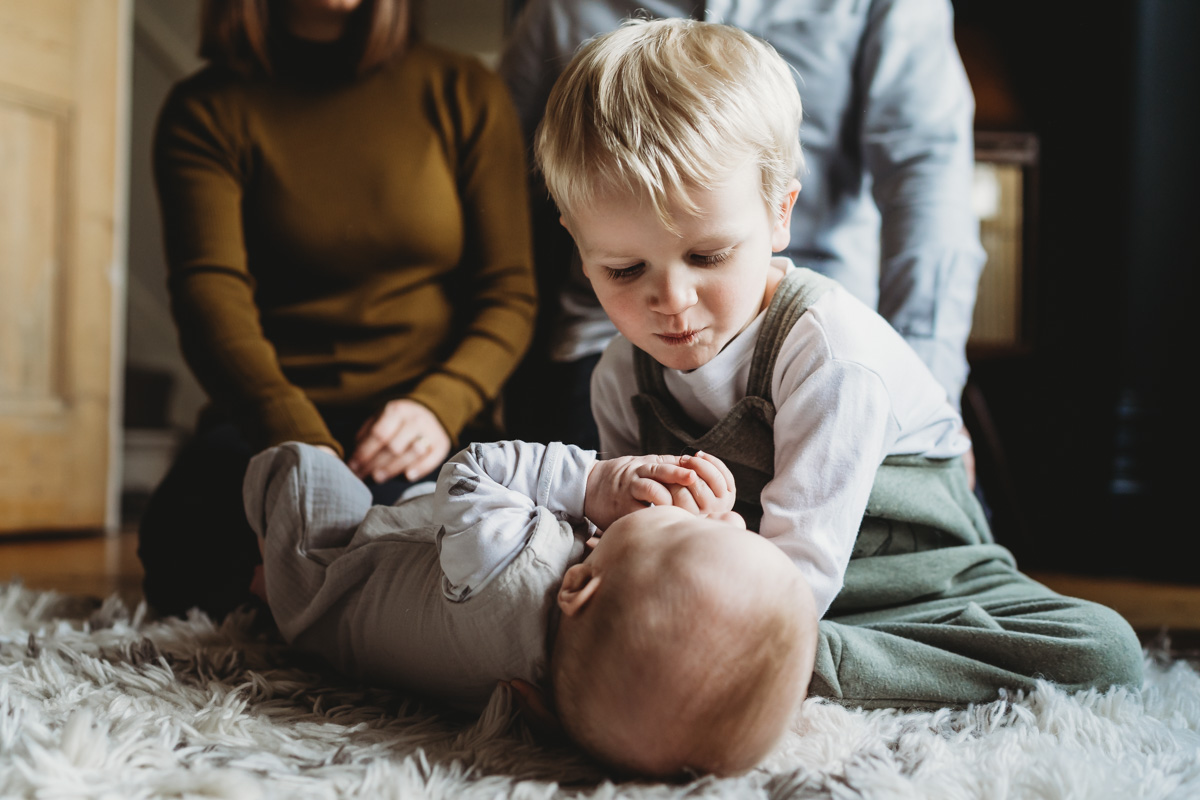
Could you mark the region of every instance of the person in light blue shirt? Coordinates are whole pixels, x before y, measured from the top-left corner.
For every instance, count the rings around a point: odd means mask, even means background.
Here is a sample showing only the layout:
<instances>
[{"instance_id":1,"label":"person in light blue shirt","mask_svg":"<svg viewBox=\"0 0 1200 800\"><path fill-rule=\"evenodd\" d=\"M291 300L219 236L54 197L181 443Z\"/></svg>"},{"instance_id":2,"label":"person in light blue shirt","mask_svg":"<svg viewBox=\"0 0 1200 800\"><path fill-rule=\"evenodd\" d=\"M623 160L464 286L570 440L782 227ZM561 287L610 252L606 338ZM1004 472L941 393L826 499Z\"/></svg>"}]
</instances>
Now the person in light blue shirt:
<instances>
[{"instance_id":1,"label":"person in light blue shirt","mask_svg":"<svg viewBox=\"0 0 1200 800\"><path fill-rule=\"evenodd\" d=\"M769 42L794 69L804 106L802 188L793 213L791 243L783 256L833 278L888 320L922 358L957 409L968 372L965 349L984 257L970 195L973 166L973 98L953 37L952 10L948 0L543 0L527 0L506 44L500 69L513 94L527 135L532 137L553 84L579 45L591 36L612 30L628 17L693 17L735 25ZM542 331L519 379L509 383L509 435L598 446L586 390L593 366L616 331L594 297L553 208L547 203L535 216L543 311ZM548 393L536 391L546 384L571 387L572 399L547 405Z\"/></svg>"}]
</instances>

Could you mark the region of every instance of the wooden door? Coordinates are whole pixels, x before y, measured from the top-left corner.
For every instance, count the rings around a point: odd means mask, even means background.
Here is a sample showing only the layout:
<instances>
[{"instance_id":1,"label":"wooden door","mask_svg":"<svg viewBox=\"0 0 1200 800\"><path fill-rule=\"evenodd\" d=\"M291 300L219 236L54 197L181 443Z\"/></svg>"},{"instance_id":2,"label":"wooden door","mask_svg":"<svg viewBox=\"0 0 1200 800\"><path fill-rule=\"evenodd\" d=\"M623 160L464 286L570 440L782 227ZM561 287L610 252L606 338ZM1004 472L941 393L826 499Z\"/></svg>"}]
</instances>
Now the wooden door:
<instances>
[{"instance_id":1,"label":"wooden door","mask_svg":"<svg viewBox=\"0 0 1200 800\"><path fill-rule=\"evenodd\" d=\"M123 251L124 131L129 0L0 0L0 532L103 528L113 521L110 464L118 429L113 423L115 322L119 320L124 267L117 255Z\"/></svg>"}]
</instances>

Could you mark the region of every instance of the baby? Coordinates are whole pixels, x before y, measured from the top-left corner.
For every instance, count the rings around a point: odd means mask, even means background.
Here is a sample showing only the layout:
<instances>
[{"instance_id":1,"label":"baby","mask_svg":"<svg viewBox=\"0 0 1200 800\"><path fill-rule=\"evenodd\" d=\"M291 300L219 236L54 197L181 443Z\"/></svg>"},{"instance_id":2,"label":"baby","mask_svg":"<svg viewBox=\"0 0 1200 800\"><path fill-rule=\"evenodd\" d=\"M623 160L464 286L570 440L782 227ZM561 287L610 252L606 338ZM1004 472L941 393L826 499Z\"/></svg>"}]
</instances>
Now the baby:
<instances>
[{"instance_id":1,"label":"baby","mask_svg":"<svg viewBox=\"0 0 1200 800\"><path fill-rule=\"evenodd\" d=\"M462 707L480 709L499 682L510 682L530 709L547 708L568 735L595 757L616 769L661 778L694 771L729 775L751 768L776 745L805 695L815 647L816 611L805 580L781 551L750 531L730 508L736 491L725 464L710 456L650 456L598 461L594 452L556 443L499 442L469 446L444 465L432 490L390 506L372 506L370 492L334 454L292 442L263 452L251 461L244 487L247 516L263 547L266 595L280 630L292 645L328 659L338 670L367 682L422 692Z\"/></svg>"}]
</instances>

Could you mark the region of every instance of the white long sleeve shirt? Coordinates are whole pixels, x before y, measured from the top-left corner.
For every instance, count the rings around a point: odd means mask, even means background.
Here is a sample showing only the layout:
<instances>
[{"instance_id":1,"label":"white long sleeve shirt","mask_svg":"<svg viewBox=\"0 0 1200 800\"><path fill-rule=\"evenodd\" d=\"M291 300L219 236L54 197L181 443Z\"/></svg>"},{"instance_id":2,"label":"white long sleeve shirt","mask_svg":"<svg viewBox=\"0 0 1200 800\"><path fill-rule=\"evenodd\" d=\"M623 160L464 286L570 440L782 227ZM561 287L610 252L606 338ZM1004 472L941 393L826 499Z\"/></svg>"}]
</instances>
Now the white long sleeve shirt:
<instances>
[{"instance_id":1,"label":"white long sleeve shirt","mask_svg":"<svg viewBox=\"0 0 1200 800\"><path fill-rule=\"evenodd\" d=\"M932 458L948 458L964 454L971 444L961 433L962 420L948 402L945 393L918 356L883 318L839 286L826 292L801 316L784 342L770 383L776 411L774 476L761 493L763 512L759 533L779 546L804 573L823 615L839 591L879 464L889 455L922 455ZM699 424L711 427L744 396L754 348L765 312L711 361L688 373L664 368L665 385L686 414ZM638 392L631 344L620 335L607 347L592 377L592 408L599 427L602 458L639 454L639 427L631 399Z\"/></svg>"}]
</instances>

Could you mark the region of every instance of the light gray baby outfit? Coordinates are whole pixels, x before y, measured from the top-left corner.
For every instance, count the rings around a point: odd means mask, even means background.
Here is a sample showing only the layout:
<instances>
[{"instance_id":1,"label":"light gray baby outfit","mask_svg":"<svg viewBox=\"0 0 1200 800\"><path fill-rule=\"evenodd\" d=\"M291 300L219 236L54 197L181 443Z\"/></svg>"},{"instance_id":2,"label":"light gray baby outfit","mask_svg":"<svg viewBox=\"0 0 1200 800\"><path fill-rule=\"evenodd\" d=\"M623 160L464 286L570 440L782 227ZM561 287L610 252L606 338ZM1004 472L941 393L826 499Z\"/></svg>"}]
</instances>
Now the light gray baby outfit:
<instances>
[{"instance_id":1,"label":"light gray baby outfit","mask_svg":"<svg viewBox=\"0 0 1200 800\"><path fill-rule=\"evenodd\" d=\"M465 708L481 709L499 681L520 678L536 685L545 682L548 621L565 570L583 559L589 527L582 514L587 477L596 453L557 443L545 445L512 441L471 445L444 465L433 490L390 506L373 506L370 491L335 455L294 441L265 451L252 459L243 485L247 517L263 545L265 579L270 608L285 639L299 649L319 655L342 672L369 683L419 691Z\"/></svg>"}]
</instances>

